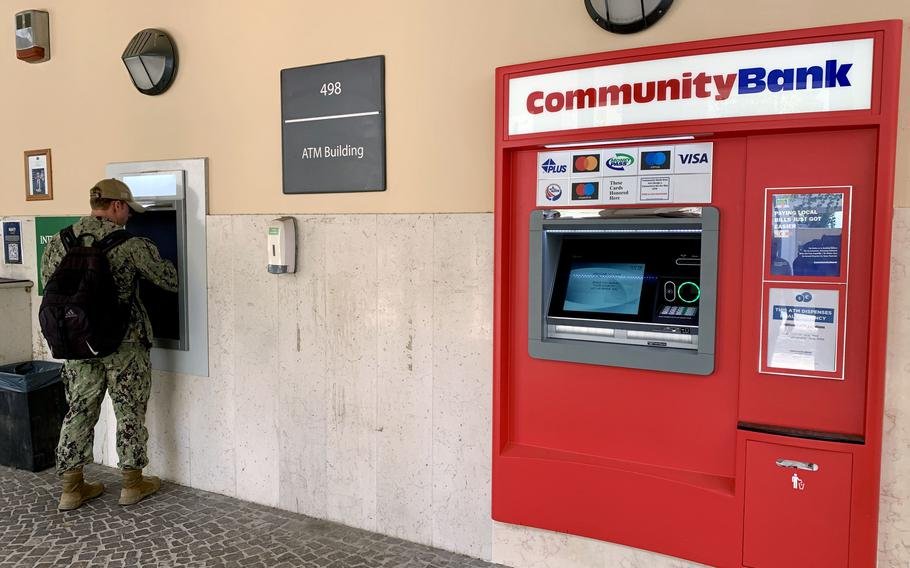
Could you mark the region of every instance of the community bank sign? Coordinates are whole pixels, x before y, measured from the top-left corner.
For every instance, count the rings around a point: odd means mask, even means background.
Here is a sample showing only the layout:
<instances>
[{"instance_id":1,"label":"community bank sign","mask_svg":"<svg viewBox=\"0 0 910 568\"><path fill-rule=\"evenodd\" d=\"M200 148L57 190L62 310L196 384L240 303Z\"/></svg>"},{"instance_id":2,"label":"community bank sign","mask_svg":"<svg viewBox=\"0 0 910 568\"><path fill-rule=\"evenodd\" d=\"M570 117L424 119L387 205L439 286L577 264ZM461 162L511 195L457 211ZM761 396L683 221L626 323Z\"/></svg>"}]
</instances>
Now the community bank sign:
<instances>
[{"instance_id":1,"label":"community bank sign","mask_svg":"<svg viewBox=\"0 0 910 568\"><path fill-rule=\"evenodd\" d=\"M874 39L863 39L725 52L584 68L509 79L509 134L513 135L669 121L867 109L871 107L871 94Z\"/></svg>"}]
</instances>

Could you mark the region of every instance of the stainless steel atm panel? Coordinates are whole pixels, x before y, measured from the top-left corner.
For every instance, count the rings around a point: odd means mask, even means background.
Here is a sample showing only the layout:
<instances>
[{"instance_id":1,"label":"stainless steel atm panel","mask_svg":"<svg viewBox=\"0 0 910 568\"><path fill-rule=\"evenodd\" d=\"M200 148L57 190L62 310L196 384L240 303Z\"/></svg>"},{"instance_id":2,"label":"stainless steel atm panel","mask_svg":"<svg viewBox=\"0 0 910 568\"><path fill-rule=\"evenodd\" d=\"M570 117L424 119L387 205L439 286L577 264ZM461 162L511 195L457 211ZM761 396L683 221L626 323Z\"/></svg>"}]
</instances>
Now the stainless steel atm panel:
<instances>
[{"instance_id":1,"label":"stainless steel atm panel","mask_svg":"<svg viewBox=\"0 0 910 568\"><path fill-rule=\"evenodd\" d=\"M163 257L172 261L178 269L179 293L169 293L148 284L142 285L139 291L150 317L153 329L152 369L198 376L209 376L208 349L207 225L207 161L204 157L187 159L112 163L107 165L106 176L123 180L131 189L136 199L148 209L145 213L134 215L125 227L136 235L153 239Z\"/></svg>"},{"instance_id":2,"label":"stainless steel atm panel","mask_svg":"<svg viewBox=\"0 0 910 568\"><path fill-rule=\"evenodd\" d=\"M714 207L685 208L536 210L531 214L529 242L529 354L536 358L706 375L714 371L714 356L718 236L719 217Z\"/></svg>"}]
</instances>

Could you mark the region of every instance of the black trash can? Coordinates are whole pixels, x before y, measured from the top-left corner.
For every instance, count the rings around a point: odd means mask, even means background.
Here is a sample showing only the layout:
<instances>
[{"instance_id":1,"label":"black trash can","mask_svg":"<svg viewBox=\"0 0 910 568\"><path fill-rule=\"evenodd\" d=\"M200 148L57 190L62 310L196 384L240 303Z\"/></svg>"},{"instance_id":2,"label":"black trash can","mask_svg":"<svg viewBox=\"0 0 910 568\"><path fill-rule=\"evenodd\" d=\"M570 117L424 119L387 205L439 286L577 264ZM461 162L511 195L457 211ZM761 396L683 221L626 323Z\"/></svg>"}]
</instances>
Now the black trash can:
<instances>
[{"instance_id":1,"label":"black trash can","mask_svg":"<svg viewBox=\"0 0 910 568\"><path fill-rule=\"evenodd\" d=\"M0 464L36 472L55 465L55 452L63 419L68 409L64 388L60 375L62 364L48 361L29 361L8 365L0 365Z\"/></svg>"}]
</instances>

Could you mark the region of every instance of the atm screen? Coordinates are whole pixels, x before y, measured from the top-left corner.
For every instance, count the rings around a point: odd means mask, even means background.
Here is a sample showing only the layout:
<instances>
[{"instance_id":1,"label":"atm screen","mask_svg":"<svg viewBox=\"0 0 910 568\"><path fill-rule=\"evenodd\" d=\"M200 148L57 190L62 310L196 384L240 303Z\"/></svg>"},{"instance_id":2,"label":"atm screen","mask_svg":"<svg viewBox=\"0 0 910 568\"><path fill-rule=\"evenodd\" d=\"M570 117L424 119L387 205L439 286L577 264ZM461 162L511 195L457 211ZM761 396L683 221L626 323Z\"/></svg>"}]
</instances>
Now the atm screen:
<instances>
[{"instance_id":1,"label":"atm screen","mask_svg":"<svg viewBox=\"0 0 910 568\"><path fill-rule=\"evenodd\" d=\"M602 263L574 261L569 270L567 288L563 305L564 311L592 312L618 314L638 314L645 268L643 263Z\"/></svg>"},{"instance_id":2,"label":"atm screen","mask_svg":"<svg viewBox=\"0 0 910 568\"><path fill-rule=\"evenodd\" d=\"M654 324L659 323L684 323L697 326L698 310L697 292L700 266L700 233L688 235L641 235L625 234L586 238L563 238L553 280L548 313L550 317Z\"/></svg>"},{"instance_id":3,"label":"atm screen","mask_svg":"<svg viewBox=\"0 0 910 568\"><path fill-rule=\"evenodd\" d=\"M150 317L154 338L180 341L179 307L178 294L164 290L144 280L140 280L137 292ZM169 260L180 270L178 263L177 226L177 218L176 211L149 211L132 217L126 226L127 230L135 236L144 237L153 241L157 246L162 258Z\"/></svg>"}]
</instances>

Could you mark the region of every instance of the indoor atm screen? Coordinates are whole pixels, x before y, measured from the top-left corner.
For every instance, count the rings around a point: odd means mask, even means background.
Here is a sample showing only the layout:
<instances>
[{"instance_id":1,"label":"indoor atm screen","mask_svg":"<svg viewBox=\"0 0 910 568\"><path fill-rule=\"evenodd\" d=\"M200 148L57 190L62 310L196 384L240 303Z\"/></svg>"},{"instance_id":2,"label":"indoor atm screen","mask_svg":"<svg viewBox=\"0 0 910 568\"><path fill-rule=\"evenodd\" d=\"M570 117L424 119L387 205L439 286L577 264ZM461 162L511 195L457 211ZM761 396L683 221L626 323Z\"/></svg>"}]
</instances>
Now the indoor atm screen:
<instances>
[{"instance_id":1,"label":"indoor atm screen","mask_svg":"<svg viewBox=\"0 0 910 568\"><path fill-rule=\"evenodd\" d=\"M645 269L645 263L611 263L574 261L570 268L562 311L634 315L638 315Z\"/></svg>"}]
</instances>

